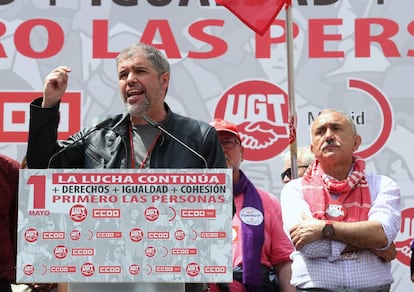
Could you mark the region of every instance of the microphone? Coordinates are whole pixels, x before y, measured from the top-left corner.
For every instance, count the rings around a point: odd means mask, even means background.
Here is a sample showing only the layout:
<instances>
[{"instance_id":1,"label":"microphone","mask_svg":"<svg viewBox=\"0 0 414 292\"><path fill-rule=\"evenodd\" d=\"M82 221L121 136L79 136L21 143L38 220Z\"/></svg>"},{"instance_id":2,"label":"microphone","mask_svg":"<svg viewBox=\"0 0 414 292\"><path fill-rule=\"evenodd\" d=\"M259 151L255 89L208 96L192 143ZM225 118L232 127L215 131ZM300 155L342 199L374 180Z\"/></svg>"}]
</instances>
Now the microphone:
<instances>
[{"instance_id":1,"label":"microphone","mask_svg":"<svg viewBox=\"0 0 414 292\"><path fill-rule=\"evenodd\" d=\"M176 137L164 128L157 122L154 121L147 116L143 116L143 118L147 123L156 128L160 130L174 140L180 144L185 148L191 152L196 156L202 160L205 165L205 168L208 168L208 164L205 158L200 154L193 149L182 141Z\"/></svg>"},{"instance_id":2,"label":"microphone","mask_svg":"<svg viewBox=\"0 0 414 292\"><path fill-rule=\"evenodd\" d=\"M96 131L104 128L113 121L113 118L109 118L100 122L90 129L87 133L76 139L69 145L61 149L57 152L52 155L49 160L47 168L50 168L50 166L54 159L60 154L64 152L68 149L75 145L80 141L84 139Z\"/></svg>"},{"instance_id":3,"label":"microphone","mask_svg":"<svg viewBox=\"0 0 414 292\"><path fill-rule=\"evenodd\" d=\"M208 168L208 164L205 158L200 154L186 144L182 141L170 133L165 129L157 122L154 121L147 116L143 116L143 118L147 123L156 128L160 130L164 133L166 134L184 147L198 157L204 162L205 166L205 168ZM232 211L232 219L236 213L236 207L233 198ZM229 162L233 165L232 161Z\"/></svg>"}]
</instances>

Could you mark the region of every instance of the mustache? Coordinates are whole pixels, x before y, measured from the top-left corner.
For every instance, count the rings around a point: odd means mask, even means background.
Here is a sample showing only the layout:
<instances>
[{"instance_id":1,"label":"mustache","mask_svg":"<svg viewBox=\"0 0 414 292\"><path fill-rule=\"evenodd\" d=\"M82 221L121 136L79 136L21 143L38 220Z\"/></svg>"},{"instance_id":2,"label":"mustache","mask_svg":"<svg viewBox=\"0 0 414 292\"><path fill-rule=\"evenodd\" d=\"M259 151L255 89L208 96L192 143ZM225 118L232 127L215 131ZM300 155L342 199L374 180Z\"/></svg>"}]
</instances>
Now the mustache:
<instances>
[{"instance_id":1,"label":"mustache","mask_svg":"<svg viewBox=\"0 0 414 292\"><path fill-rule=\"evenodd\" d=\"M325 148L331 146L341 146L334 140L327 140L322 146L322 148Z\"/></svg>"}]
</instances>

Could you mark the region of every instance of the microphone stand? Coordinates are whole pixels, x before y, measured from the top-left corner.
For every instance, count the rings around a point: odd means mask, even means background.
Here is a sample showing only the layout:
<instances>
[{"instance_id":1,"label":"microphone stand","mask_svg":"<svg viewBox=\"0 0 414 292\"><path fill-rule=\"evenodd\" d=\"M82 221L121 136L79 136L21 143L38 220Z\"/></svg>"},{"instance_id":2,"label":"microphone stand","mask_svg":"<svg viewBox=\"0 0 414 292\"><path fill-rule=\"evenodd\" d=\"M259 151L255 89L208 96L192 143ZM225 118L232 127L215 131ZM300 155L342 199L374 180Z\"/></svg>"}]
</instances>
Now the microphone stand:
<instances>
[{"instance_id":1,"label":"microphone stand","mask_svg":"<svg viewBox=\"0 0 414 292\"><path fill-rule=\"evenodd\" d=\"M48 163L47 168L50 168L51 164L56 157L60 154L64 152L71 147L76 144L80 141L83 140L90 135L100 129L105 128L109 123L113 121L113 119L112 118L108 118L99 123L92 128L85 134L75 140L69 145L61 149L57 152L52 155L49 159Z\"/></svg>"},{"instance_id":2,"label":"microphone stand","mask_svg":"<svg viewBox=\"0 0 414 292\"><path fill-rule=\"evenodd\" d=\"M165 129L158 123L154 121L147 116L143 116L143 118L147 123L156 128L160 130L171 138L177 142L185 148L191 152L196 156L202 160L205 166L205 168L208 168L208 164L205 158L200 154L186 144L182 141L173 135Z\"/></svg>"}]
</instances>

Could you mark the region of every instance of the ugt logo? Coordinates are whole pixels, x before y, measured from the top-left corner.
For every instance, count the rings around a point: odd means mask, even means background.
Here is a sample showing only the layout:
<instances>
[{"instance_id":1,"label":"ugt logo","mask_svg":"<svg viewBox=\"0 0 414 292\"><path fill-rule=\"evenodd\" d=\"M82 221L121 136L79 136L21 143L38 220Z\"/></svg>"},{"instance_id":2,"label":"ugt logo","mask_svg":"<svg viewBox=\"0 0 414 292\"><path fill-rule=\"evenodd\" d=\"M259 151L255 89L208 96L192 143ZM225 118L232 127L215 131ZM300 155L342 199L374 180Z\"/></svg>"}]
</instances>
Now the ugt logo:
<instances>
[{"instance_id":1,"label":"ugt logo","mask_svg":"<svg viewBox=\"0 0 414 292\"><path fill-rule=\"evenodd\" d=\"M244 149L244 155L245 159L253 161L259 161L269 159L282 152L289 144L288 109L288 96L281 88L269 82L260 80L250 80L236 84L224 93L216 108L215 117L230 121L236 124L239 130L241 136Z\"/></svg>"}]
</instances>

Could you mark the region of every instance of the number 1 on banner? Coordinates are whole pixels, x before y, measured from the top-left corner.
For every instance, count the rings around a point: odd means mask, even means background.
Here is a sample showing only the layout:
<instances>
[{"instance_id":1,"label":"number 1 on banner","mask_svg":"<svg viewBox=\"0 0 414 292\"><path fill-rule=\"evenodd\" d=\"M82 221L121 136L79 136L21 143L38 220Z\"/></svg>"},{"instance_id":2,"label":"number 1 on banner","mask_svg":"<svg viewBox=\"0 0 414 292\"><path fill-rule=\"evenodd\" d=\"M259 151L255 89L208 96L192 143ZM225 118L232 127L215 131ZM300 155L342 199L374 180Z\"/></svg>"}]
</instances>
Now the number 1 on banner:
<instances>
[{"instance_id":1,"label":"number 1 on banner","mask_svg":"<svg viewBox=\"0 0 414 292\"><path fill-rule=\"evenodd\" d=\"M33 194L34 198L33 199L33 208L36 209L45 209L46 205L45 204L45 198L46 200L45 192L46 180L45 176L41 175L43 176L30 176L26 183L29 185L33 185Z\"/></svg>"}]
</instances>

